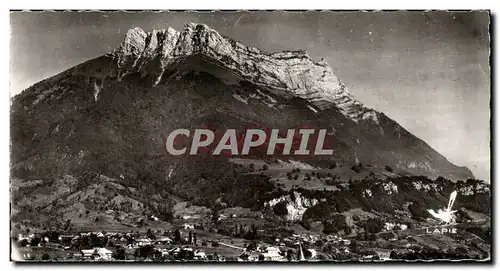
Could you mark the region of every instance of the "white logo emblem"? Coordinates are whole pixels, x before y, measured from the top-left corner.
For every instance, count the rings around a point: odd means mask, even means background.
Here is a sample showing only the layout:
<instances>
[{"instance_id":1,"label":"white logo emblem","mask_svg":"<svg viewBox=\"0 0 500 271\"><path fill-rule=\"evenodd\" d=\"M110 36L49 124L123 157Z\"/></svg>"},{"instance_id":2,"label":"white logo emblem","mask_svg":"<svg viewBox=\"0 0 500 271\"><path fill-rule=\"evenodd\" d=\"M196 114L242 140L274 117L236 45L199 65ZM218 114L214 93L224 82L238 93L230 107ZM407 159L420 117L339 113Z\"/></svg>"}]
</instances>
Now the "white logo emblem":
<instances>
[{"instance_id":1,"label":"white logo emblem","mask_svg":"<svg viewBox=\"0 0 500 271\"><path fill-rule=\"evenodd\" d=\"M435 218L441 221L439 222L441 223L445 223L445 225L452 224L456 223L455 222L455 217L454 212L455 214L456 210L451 210L452 207L454 202L457 195L457 191L453 191L450 196L449 202L447 208L443 210L444 209L439 209L437 213L433 210L428 208L428 212Z\"/></svg>"}]
</instances>

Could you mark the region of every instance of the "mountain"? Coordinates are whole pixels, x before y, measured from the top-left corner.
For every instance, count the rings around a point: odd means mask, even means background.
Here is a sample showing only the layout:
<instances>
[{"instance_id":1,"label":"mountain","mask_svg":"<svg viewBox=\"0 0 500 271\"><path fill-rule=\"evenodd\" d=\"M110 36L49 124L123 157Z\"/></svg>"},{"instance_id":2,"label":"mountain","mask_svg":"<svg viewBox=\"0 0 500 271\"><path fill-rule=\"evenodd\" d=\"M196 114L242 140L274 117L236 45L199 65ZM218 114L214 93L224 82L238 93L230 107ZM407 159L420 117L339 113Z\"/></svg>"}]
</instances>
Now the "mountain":
<instances>
[{"instance_id":1,"label":"mountain","mask_svg":"<svg viewBox=\"0 0 500 271\"><path fill-rule=\"evenodd\" d=\"M414 250L423 259L449 258L485 259L489 258L491 239L491 195L488 184L475 179L467 168L456 166L387 116L363 105L353 97L325 61L315 62L304 52L266 53L232 40L201 24L189 24L180 32L170 29L147 33L137 28L128 31L123 42L112 52L74 67L34 85L13 98L11 108L11 236L28 233L47 235L99 231L141 234L162 233L175 240L174 229L187 233L186 222L200 238L212 243L229 238L241 247L249 242L259 242L294 249L298 242L338 260L347 259L358 260L380 248L398 250L397 259L412 259ZM219 137L228 129L235 129L240 140L246 129L280 130L306 128L327 130L326 146L334 151L332 155L312 156L265 155L267 143L244 156L212 155L213 143L197 155L172 156L166 152L166 140L171 131L180 129L210 128ZM439 224L426 211L444 209L453 190L459 192L454 207L460 235L425 235L425 229ZM340 247L339 236L353 241L349 247ZM89 242L72 248L76 250L95 247ZM60 255L73 254L64 249ZM175 245L187 245L178 240ZM33 249L33 255L42 251Z\"/></svg>"},{"instance_id":2,"label":"mountain","mask_svg":"<svg viewBox=\"0 0 500 271\"><path fill-rule=\"evenodd\" d=\"M82 168L93 170L115 178L123 174L137 177L137 164L164 164L159 171L171 170L179 160L168 156L165 151L165 138L173 129L211 127L219 131L229 128L244 129L250 127L278 128L282 129L304 127L328 129L334 154L330 157L298 157L320 167L336 162L350 166L356 162L380 167L389 166L406 174L441 176L455 180L474 177L467 168L455 166L423 141L413 135L383 113L367 108L354 98L325 61L315 62L304 51L291 51L267 53L222 36L205 25L190 23L180 32L170 28L147 33L138 28L130 29L119 47L106 55L88 61L34 85L13 98L11 109L11 150L12 174L19 177L42 178L71 174Z\"/></svg>"}]
</instances>

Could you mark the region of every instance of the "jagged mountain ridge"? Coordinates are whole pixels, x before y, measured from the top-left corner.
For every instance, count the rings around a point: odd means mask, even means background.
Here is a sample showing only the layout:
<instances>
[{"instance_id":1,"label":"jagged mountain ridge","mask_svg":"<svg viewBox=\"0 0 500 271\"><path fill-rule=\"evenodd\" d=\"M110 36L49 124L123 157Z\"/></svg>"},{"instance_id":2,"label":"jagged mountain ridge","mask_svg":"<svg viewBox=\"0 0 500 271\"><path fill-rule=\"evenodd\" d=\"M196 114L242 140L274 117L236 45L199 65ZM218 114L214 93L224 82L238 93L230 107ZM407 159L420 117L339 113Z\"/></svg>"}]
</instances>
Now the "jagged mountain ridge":
<instances>
[{"instance_id":1,"label":"jagged mountain ridge","mask_svg":"<svg viewBox=\"0 0 500 271\"><path fill-rule=\"evenodd\" d=\"M453 165L422 141L414 136L382 113L367 108L357 101L333 73L331 67L325 62L316 63L303 52L284 52L269 54L224 37L205 25L189 24L180 33L170 28L147 33L137 28L129 30L122 44L115 50L106 55L84 63L35 85L13 99L13 118L18 121L13 130L13 162L21 162L20 168L36 167L37 162L30 161L27 165L22 162L47 153L55 153L61 159L82 159L98 149L88 146L93 137L92 133L85 135L82 127L78 132L76 120L89 124L89 131L95 126L94 132L111 141L118 141L110 137L124 132L119 129L104 127L112 132L108 135L102 131L104 124L97 122L113 120L119 122L119 116L109 114L121 106L128 106L135 110L147 110L135 107L143 99L154 99L149 94L154 92L157 98L163 95L173 95L177 88L184 89L196 84L183 79L194 71L214 74L232 94L233 98L250 112L256 110L254 103L248 104L248 99L264 101L268 108L254 114L252 121L273 125L272 121L266 122L261 119L280 110L298 109L301 114L283 112L281 117L290 119L287 123L313 121L320 127L329 127L339 143L334 159L351 162L357 159L382 165L390 164L412 173L463 179L473 176L470 170ZM217 111L236 116L241 120L248 119L248 113L238 113L238 106L230 106L224 110L215 106L207 106L203 112ZM75 135L85 138L82 150L64 150L61 145ZM140 140L141 149L159 149L164 145ZM66 136L56 141L49 136L64 132ZM291 106L290 101L298 98L306 102ZM163 130L179 128L164 122ZM146 130L154 137L158 135L159 129ZM33 129L18 127L28 122ZM216 103L224 94L220 93L213 98ZM35 148L28 149L20 146L27 143ZM101 161L88 159L87 163L98 163ZM157 90L171 85L168 91ZM186 118L186 125L195 118ZM179 85L172 81L184 81ZM126 97L134 99L125 102ZM192 104L191 99L185 106ZM302 108L310 112L306 114Z\"/></svg>"},{"instance_id":2,"label":"jagged mountain ridge","mask_svg":"<svg viewBox=\"0 0 500 271\"><path fill-rule=\"evenodd\" d=\"M155 85L160 81L167 67L175 64L192 55L201 54L208 57L213 61L240 75L243 79L257 85L280 92L291 93L312 102L320 108L325 108L335 106L346 116L355 121L362 119L372 119L377 122L377 116L375 111L365 107L352 96L341 81L334 74L331 67L324 61L314 62L305 51L288 51L269 54L255 48L222 36L216 31L203 24L189 23L181 33L171 28L164 30L154 30L148 34L139 28L135 28L128 31L122 44L109 55L117 59L119 70L119 78L129 72L139 71L143 74L153 75Z\"/></svg>"}]
</instances>

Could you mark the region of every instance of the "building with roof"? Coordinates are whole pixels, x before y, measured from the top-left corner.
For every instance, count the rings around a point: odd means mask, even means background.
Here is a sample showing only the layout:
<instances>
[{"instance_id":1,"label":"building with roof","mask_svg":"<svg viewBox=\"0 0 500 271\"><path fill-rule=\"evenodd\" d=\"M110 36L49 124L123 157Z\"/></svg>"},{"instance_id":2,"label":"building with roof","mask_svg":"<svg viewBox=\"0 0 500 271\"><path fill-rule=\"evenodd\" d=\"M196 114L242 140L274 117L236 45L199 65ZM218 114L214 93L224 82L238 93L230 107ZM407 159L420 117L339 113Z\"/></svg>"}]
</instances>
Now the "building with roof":
<instances>
[{"instance_id":1,"label":"building with roof","mask_svg":"<svg viewBox=\"0 0 500 271\"><path fill-rule=\"evenodd\" d=\"M285 256L284 258L280 253L282 252L278 249L280 248L272 247L267 247L265 250L265 252L263 254L265 260L268 261L281 261L285 260Z\"/></svg>"},{"instance_id":2,"label":"building with roof","mask_svg":"<svg viewBox=\"0 0 500 271\"><path fill-rule=\"evenodd\" d=\"M111 260L113 255L113 252L105 248L93 248L91 249L87 249L81 250L81 254L84 259L88 259L105 260Z\"/></svg>"}]
</instances>

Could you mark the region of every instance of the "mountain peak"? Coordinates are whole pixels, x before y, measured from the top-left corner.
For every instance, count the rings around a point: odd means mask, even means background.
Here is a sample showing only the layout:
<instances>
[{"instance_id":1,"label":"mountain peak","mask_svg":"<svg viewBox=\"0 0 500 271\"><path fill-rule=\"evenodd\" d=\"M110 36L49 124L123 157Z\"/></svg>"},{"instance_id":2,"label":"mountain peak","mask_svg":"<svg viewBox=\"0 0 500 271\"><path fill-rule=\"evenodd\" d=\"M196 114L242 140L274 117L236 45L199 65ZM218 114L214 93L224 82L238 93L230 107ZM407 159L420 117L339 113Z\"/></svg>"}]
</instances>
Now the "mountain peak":
<instances>
[{"instance_id":1,"label":"mountain peak","mask_svg":"<svg viewBox=\"0 0 500 271\"><path fill-rule=\"evenodd\" d=\"M172 28L157 30L147 33L138 27L128 30L121 45L109 54L115 59L120 71L121 76L139 71L143 74L153 75L155 85L160 82L165 71L193 55L202 55L218 65L226 68L239 75L242 79L250 82L258 86L266 88L278 94L291 94L311 102L316 108L323 109L336 106L341 113L356 122L366 117L367 112L376 117L375 111L365 107L352 96L344 85L337 77L328 63L323 59L317 63L304 51L286 51L271 53L264 52L259 49L220 35L217 31L204 24L187 23L182 31L177 31Z\"/></svg>"},{"instance_id":2,"label":"mountain peak","mask_svg":"<svg viewBox=\"0 0 500 271\"><path fill-rule=\"evenodd\" d=\"M144 50L145 40L147 33L145 32L140 28L136 27L137 28L129 29L126 34L125 38L121 45L120 44L119 50L127 54L133 54L137 52L141 52Z\"/></svg>"},{"instance_id":3,"label":"mountain peak","mask_svg":"<svg viewBox=\"0 0 500 271\"><path fill-rule=\"evenodd\" d=\"M146 32L139 28L130 29L117 49L104 56L83 63L36 84L16 97L12 102L13 141L16 167L21 171L34 168L33 163L43 163L42 169L60 164L66 171L72 163L61 163L72 156L77 162L89 153L100 153L99 163L106 164L108 153L121 153L119 157L135 157L135 150L112 149L119 146L140 145L142 150L155 152L164 146L164 135L171 129L182 127L196 128L200 125L216 125L221 128L254 126L286 128L302 125L328 129L336 151L331 159L349 163L356 158L371 165L390 165L413 174L423 174L450 176L456 179L463 179L473 175L467 169L456 167L422 141L383 114L367 108L353 98L345 86L335 75L326 61L315 62L303 51L287 51L268 53L223 36L206 25L189 24L180 31L169 28ZM51 143L51 153L39 148ZM125 131L141 126L137 134ZM89 162L92 166L97 158L89 156ZM31 156L28 150L40 150ZM121 143L104 148L114 141ZM57 152L57 160L49 156Z\"/></svg>"}]
</instances>

